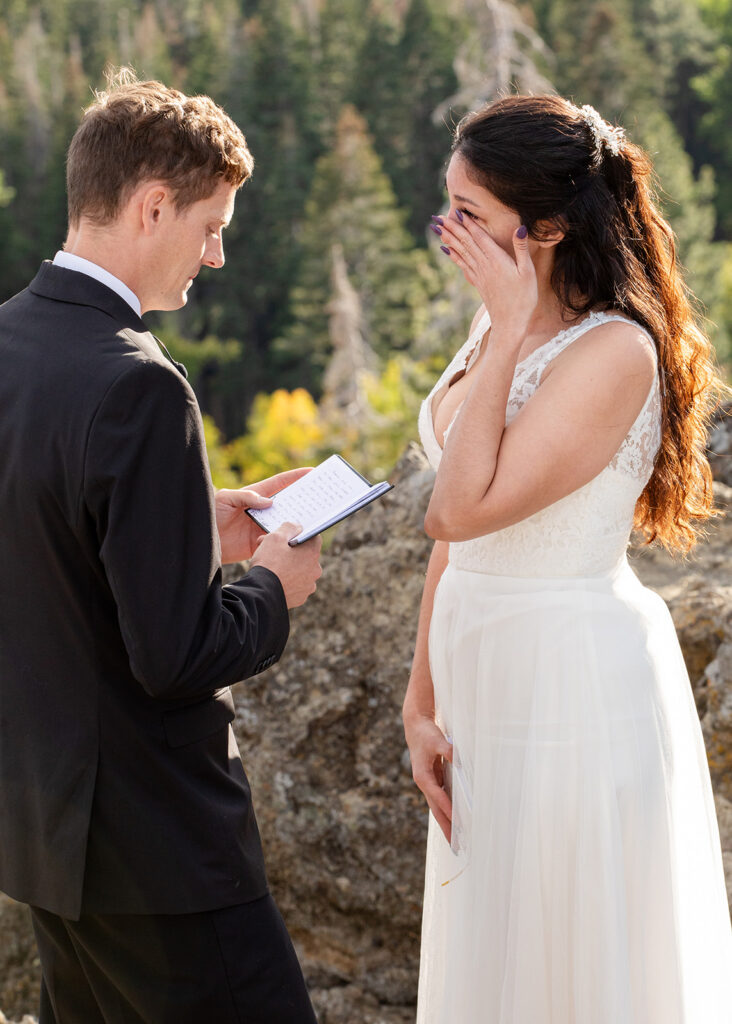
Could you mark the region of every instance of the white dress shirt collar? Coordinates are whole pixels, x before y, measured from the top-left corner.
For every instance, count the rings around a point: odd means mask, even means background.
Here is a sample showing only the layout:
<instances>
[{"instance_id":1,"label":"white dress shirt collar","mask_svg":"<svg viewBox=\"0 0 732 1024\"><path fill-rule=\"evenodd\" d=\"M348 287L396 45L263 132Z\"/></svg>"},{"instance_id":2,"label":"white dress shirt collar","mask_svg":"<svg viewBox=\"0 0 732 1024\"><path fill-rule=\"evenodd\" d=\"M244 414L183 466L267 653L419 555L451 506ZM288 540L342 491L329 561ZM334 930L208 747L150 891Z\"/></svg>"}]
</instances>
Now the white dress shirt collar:
<instances>
[{"instance_id":1,"label":"white dress shirt collar","mask_svg":"<svg viewBox=\"0 0 732 1024\"><path fill-rule=\"evenodd\" d=\"M54 257L53 264L67 269L85 274L95 279L117 293L121 298L125 300L136 313L141 317L141 304L134 292L115 276L96 264L86 259L73 254L62 251L58 251Z\"/></svg>"}]
</instances>

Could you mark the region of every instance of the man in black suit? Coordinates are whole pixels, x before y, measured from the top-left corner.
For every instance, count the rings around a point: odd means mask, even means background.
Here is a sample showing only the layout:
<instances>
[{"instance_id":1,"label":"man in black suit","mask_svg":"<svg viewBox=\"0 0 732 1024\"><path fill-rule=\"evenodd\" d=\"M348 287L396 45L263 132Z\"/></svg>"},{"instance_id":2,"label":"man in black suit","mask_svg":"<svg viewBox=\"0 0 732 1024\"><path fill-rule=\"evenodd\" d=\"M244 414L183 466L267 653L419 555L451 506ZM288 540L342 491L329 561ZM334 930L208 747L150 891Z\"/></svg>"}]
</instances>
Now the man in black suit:
<instances>
[{"instance_id":1,"label":"man in black suit","mask_svg":"<svg viewBox=\"0 0 732 1024\"><path fill-rule=\"evenodd\" d=\"M68 162L69 232L65 250L43 266L29 287L0 308L0 756L0 889L31 906L43 971L41 1024L244 1024L311 1024L315 1020L292 945L268 890L250 792L230 725L235 713L228 686L276 662L288 639L289 609L305 602L320 574L318 540L293 548L287 545L297 526L263 537L245 512L301 473L282 474L247 490L212 493L198 405L181 368L170 360L140 318L147 310L180 308L199 268L223 266L222 232L231 219L236 191L251 173L252 161L241 132L212 101L126 78L116 82L87 110L70 146ZM222 587L220 562L254 557L246 577Z\"/></svg>"}]
</instances>

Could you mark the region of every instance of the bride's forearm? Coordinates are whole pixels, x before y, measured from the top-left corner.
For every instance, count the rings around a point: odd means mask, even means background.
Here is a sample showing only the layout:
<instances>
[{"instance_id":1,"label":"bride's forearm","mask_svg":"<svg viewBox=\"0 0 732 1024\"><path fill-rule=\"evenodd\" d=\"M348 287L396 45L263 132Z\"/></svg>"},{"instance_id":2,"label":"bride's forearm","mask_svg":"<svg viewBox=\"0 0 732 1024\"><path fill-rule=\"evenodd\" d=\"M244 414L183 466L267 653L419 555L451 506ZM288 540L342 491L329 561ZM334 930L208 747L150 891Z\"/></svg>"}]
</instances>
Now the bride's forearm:
<instances>
[{"instance_id":1,"label":"bride's forearm","mask_svg":"<svg viewBox=\"0 0 732 1024\"><path fill-rule=\"evenodd\" d=\"M420 610L415 650L409 682L404 702L403 714L405 722L416 716L434 717L434 691L429 666L428 637L436 588L447 565L449 545L441 541L437 541L434 546L429 561Z\"/></svg>"},{"instance_id":2,"label":"bride's forearm","mask_svg":"<svg viewBox=\"0 0 732 1024\"><path fill-rule=\"evenodd\" d=\"M508 328L498 333L493 330L490 343L476 370L476 377L448 436L425 519L425 530L432 537L449 540L451 530L461 531L461 516L471 522L476 510L484 499L495 474L499 449L505 425L506 408L523 334Z\"/></svg>"}]
</instances>

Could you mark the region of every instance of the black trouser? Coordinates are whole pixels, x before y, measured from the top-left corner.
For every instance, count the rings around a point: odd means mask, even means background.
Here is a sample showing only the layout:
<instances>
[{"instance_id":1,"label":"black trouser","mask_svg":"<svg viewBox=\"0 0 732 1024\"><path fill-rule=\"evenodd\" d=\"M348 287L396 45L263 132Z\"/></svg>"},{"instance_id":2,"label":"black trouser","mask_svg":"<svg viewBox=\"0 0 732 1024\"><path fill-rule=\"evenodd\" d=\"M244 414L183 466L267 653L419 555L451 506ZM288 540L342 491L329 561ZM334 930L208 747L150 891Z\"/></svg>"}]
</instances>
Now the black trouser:
<instances>
[{"instance_id":1,"label":"black trouser","mask_svg":"<svg viewBox=\"0 0 732 1024\"><path fill-rule=\"evenodd\" d=\"M317 1024L299 964L283 921L271 895L252 902L203 913L179 915L83 915L79 921L70 921L36 908L31 909L43 974L39 1024Z\"/></svg>"}]
</instances>

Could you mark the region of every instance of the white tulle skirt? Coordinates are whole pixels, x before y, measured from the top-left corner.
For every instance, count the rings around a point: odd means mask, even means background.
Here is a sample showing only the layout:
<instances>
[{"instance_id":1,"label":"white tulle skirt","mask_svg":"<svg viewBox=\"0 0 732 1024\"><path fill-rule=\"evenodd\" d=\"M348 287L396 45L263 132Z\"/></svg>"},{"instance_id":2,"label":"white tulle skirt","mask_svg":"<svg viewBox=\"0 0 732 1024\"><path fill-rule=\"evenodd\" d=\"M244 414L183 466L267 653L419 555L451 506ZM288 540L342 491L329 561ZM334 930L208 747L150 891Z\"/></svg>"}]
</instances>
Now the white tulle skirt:
<instances>
[{"instance_id":1,"label":"white tulle skirt","mask_svg":"<svg viewBox=\"0 0 732 1024\"><path fill-rule=\"evenodd\" d=\"M440 724L454 742L452 846L430 816L417 1024L730 1024L732 1020L732 938L717 825L704 746L690 685L670 615L660 597L643 587L625 561L612 575L595 578L529 579L487 575L447 566L436 593L428 644Z\"/></svg>"}]
</instances>

